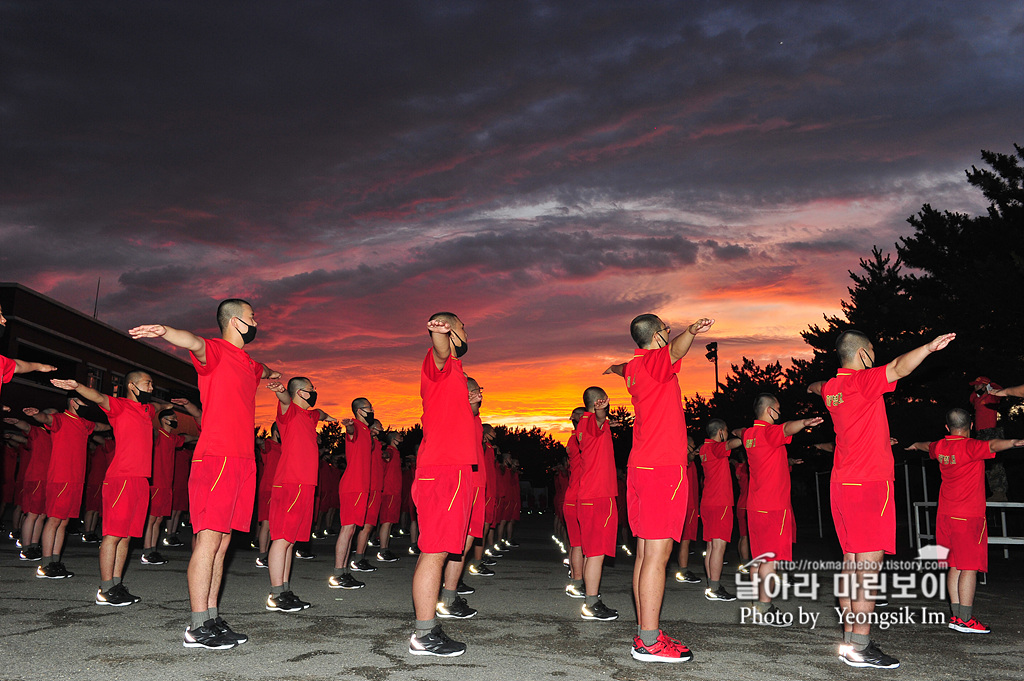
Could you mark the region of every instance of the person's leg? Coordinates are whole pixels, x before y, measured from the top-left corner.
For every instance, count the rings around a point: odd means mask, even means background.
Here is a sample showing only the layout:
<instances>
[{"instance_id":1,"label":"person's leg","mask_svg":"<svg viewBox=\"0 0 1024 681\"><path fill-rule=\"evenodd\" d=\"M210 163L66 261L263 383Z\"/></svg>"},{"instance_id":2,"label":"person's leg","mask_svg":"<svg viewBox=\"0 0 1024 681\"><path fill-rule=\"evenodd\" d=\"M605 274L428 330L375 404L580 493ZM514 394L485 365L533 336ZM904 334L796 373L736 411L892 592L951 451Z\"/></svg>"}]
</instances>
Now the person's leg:
<instances>
[{"instance_id":1,"label":"person's leg","mask_svg":"<svg viewBox=\"0 0 1024 681\"><path fill-rule=\"evenodd\" d=\"M741 563L749 562L751 558L749 543L749 538L746 534L740 537L737 548Z\"/></svg>"},{"instance_id":2,"label":"person's leg","mask_svg":"<svg viewBox=\"0 0 1024 681\"><path fill-rule=\"evenodd\" d=\"M467 555L473 543L473 537L467 535L463 553L458 558L458 560L453 559L446 562L444 570L443 588L447 591L457 592L458 583L462 576Z\"/></svg>"},{"instance_id":3,"label":"person's leg","mask_svg":"<svg viewBox=\"0 0 1024 681\"><path fill-rule=\"evenodd\" d=\"M585 584L585 591L587 598L600 596L600 586L604 559L604 555L584 557L583 576Z\"/></svg>"},{"instance_id":4,"label":"person's leg","mask_svg":"<svg viewBox=\"0 0 1024 681\"><path fill-rule=\"evenodd\" d=\"M688 569L689 552L690 544L690 540L684 539L680 541L680 542L677 554L677 559L679 566L681 572L685 573Z\"/></svg>"},{"instance_id":5,"label":"person's leg","mask_svg":"<svg viewBox=\"0 0 1024 681\"><path fill-rule=\"evenodd\" d=\"M84 518L84 534L91 534L96 531L99 515L98 511L86 511Z\"/></svg>"},{"instance_id":6,"label":"person's leg","mask_svg":"<svg viewBox=\"0 0 1024 681\"><path fill-rule=\"evenodd\" d=\"M977 570L961 570L959 576L957 587L958 591L961 617L964 621L968 621L972 616L973 602L976 590L977 578Z\"/></svg>"},{"instance_id":7,"label":"person's leg","mask_svg":"<svg viewBox=\"0 0 1024 681\"><path fill-rule=\"evenodd\" d=\"M335 549L335 570L348 572L348 560L353 537L355 533L356 525L344 525L339 533Z\"/></svg>"},{"instance_id":8,"label":"person's leg","mask_svg":"<svg viewBox=\"0 0 1024 681\"><path fill-rule=\"evenodd\" d=\"M59 560L60 551L63 546L64 537L67 520L54 517L51 517L46 520L41 538L41 547L44 564L50 562L45 560L49 556L53 562ZM60 537L60 543L58 547L57 543L58 532Z\"/></svg>"},{"instance_id":9,"label":"person's leg","mask_svg":"<svg viewBox=\"0 0 1024 681\"><path fill-rule=\"evenodd\" d=\"M356 547L353 553L357 556L352 559L357 561L363 557L367 546L368 540L374 526L370 524L364 524L360 530L356 539Z\"/></svg>"},{"instance_id":10,"label":"person's leg","mask_svg":"<svg viewBox=\"0 0 1024 681\"><path fill-rule=\"evenodd\" d=\"M634 571L634 577L640 627L643 632L660 629L660 615L665 587L665 571L675 542L671 539L659 539L657 540L637 540L644 543L642 562L639 549L637 562L639 569Z\"/></svg>"},{"instance_id":11,"label":"person's leg","mask_svg":"<svg viewBox=\"0 0 1024 681\"><path fill-rule=\"evenodd\" d=\"M208 597L208 610L217 608L219 599L219 595L223 574L224 563L227 551L230 544L231 532L226 533L216 533L220 535L220 542L214 555L214 560Z\"/></svg>"},{"instance_id":12,"label":"person's leg","mask_svg":"<svg viewBox=\"0 0 1024 681\"><path fill-rule=\"evenodd\" d=\"M127 559L130 542L130 538L127 537L123 538L116 538L117 542L115 550L115 560L113 570L113 576L116 581L120 582L124 574L124 569Z\"/></svg>"},{"instance_id":13,"label":"person's leg","mask_svg":"<svg viewBox=\"0 0 1024 681\"><path fill-rule=\"evenodd\" d=\"M440 589L445 568L445 561L448 555L447 553L421 553L417 561L413 576L412 591L416 621L421 622L431 621L435 619L438 594Z\"/></svg>"},{"instance_id":14,"label":"person's leg","mask_svg":"<svg viewBox=\"0 0 1024 681\"><path fill-rule=\"evenodd\" d=\"M271 542L270 535L269 520L265 520L260 523L258 534L258 550L261 555L267 554Z\"/></svg>"},{"instance_id":15,"label":"person's leg","mask_svg":"<svg viewBox=\"0 0 1024 681\"><path fill-rule=\"evenodd\" d=\"M855 581L853 585L856 589L850 604L852 613L854 613L855 621L852 627L852 634L859 636L868 637L870 633L870 614L874 612L875 606L875 600L868 598L868 589L860 588L867 580L876 578L881 568L881 562L884 557L884 551L876 551L853 554Z\"/></svg>"},{"instance_id":16,"label":"person's leg","mask_svg":"<svg viewBox=\"0 0 1024 681\"><path fill-rule=\"evenodd\" d=\"M385 551L389 549L390 538L392 523L388 522L389 523L381 523L379 529L378 537L379 541L379 548L381 552Z\"/></svg>"},{"instance_id":17,"label":"person's leg","mask_svg":"<svg viewBox=\"0 0 1024 681\"><path fill-rule=\"evenodd\" d=\"M409 526L411 546L417 546L419 537L419 530L418 519L414 518L410 520Z\"/></svg>"},{"instance_id":18,"label":"person's leg","mask_svg":"<svg viewBox=\"0 0 1024 681\"><path fill-rule=\"evenodd\" d=\"M281 587L286 579L286 572L288 565L288 557L293 555L292 548L293 544L284 539L278 539L271 542L268 554L268 561L270 581L272 587Z\"/></svg>"},{"instance_id":19,"label":"person's leg","mask_svg":"<svg viewBox=\"0 0 1024 681\"><path fill-rule=\"evenodd\" d=\"M705 564L710 588L717 589L720 581L724 560L724 556L727 544L724 540L715 538L711 540L705 559Z\"/></svg>"},{"instance_id":20,"label":"person's leg","mask_svg":"<svg viewBox=\"0 0 1024 681\"><path fill-rule=\"evenodd\" d=\"M102 538L99 552L100 574L102 582L110 582L114 577L116 559L116 555L121 538L107 535Z\"/></svg>"},{"instance_id":21,"label":"person's leg","mask_svg":"<svg viewBox=\"0 0 1024 681\"><path fill-rule=\"evenodd\" d=\"M571 546L569 555L571 575L571 579L574 581L583 580L584 578L583 572L584 560L582 549L580 546Z\"/></svg>"},{"instance_id":22,"label":"person's leg","mask_svg":"<svg viewBox=\"0 0 1024 681\"><path fill-rule=\"evenodd\" d=\"M951 614L955 617L960 617L960 609L959 580L961 575L961 571L954 567L950 567L947 574L947 592L949 596L951 605Z\"/></svg>"},{"instance_id":23,"label":"person's leg","mask_svg":"<svg viewBox=\"0 0 1024 681\"><path fill-rule=\"evenodd\" d=\"M223 537L228 536L223 533L208 529L199 531L194 537L192 554L187 571L187 578L191 611L195 613L203 613L208 610L211 597L210 592L216 558Z\"/></svg>"},{"instance_id":24,"label":"person's leg","mask_svg":"<svg viewBox=\"0 0 1024 681\"><path fill-rule=\"evenodd\" d=\"M773 582L777 577L775 566L775 561L761 561L757 567L758 579L758 603L771 604L771 599L768 592L768 587L775 587L767 582L771 577Z\"/></svg>"}]
</instances>

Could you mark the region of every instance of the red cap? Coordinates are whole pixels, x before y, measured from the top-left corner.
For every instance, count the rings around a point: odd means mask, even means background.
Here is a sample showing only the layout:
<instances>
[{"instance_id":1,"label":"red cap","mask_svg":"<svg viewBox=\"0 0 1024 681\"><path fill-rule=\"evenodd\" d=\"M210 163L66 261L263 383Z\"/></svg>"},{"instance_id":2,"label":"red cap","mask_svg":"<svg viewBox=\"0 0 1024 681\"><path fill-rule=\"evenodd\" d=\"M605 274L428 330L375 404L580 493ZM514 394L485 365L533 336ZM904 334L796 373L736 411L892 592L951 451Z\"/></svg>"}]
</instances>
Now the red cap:
<instances>
[{"instance_id":1,"label":"red cap","mask_svg":"<svg viewBox=\"0 0 1024 681\"><path fill-rule=\"evenodd\" d=\"M993 382L988 378L983 376L979 376L973 381L968 384L972 386L991 385L992 390L998 390L1003 387Z\"/></svg>"}]
</instances>

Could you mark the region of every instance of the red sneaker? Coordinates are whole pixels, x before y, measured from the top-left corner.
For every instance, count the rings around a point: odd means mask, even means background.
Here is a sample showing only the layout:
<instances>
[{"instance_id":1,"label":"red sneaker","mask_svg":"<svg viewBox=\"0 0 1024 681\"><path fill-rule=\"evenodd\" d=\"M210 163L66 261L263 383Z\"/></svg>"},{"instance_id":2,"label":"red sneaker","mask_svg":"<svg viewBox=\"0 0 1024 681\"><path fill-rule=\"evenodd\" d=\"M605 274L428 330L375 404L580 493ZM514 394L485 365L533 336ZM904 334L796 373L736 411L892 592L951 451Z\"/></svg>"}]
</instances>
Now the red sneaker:
<instances>
[{"instance_id":1,"label":"red sneaker","mask_svg":"<svg viewBox=\"0 0 1024 681\"><path fill-rule=\"evenodd\" d=\"M948 623L948 628L955 630L958 625L962 625L963 621L958 616L952 615Z\"/></svg>"},{"instance_id":2,"label":"red sneaker","mask_svg":"<svg viewBox=\"0 0 1024 681\"><path fill-rule=\"evenodd\" d=\"M964 622L961 618L956 625L951 625L954 630L964 633L981 634L986 634L990 633L990 629L988 628L975 618L972 617L968 620Z\"/></svg>"},{"instance_id":3,"label":"red sneaker","mask_svg":"<svg viewBox=\"0 0 1024 681\"><path fill-rule=\"evenodd\" d=\"M693 654L687 647L675 641L659 631L658 639L654 644L645 645L639 636L634 638L631 654L634 659L649 662L679 663L693 660Z\"/></svg>"}]
</instances>

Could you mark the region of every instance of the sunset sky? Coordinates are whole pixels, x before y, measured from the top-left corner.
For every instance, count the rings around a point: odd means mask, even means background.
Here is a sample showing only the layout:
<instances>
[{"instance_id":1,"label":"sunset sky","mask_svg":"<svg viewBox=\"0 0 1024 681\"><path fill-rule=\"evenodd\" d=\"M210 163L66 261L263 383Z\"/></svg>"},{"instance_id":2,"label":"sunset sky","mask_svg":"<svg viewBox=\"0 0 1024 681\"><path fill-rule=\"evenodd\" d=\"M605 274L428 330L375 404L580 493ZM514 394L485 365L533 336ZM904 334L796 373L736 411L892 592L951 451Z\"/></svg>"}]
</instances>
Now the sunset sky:
<instances>
[{"instance_id":1,"label":"sunset sky","mask_svg":"<svg viewBox=\"0 0 1024 681\"><path fill-rule=\"evenodd\" d=\"M445 2L236 2L3 3L0 7L0 280L18 282L90 314L100 277L99 318L120 328L159 322L214 335L216 302L232 295L253 300L260 329L250 354L287 375L308 374L321 391L319 405L340 418L356 395L370 397L385 425L408 426L419 420L418 370L428 346L425 322L434 311L452 310L466 322L471 346L464 366L485 387L484 418L493 423L541 426L562 440L567 416L589 384L607 387L615 404L629 403L620 379L600 375L607 365L632 356L628 322L641 312L658 312L677 332L702 315L718 321L683 365L683 392L711 392L714 378L702 344L717 340L724 369L745 355L762 362L808 355L798 331L838 311L849 275L874 244L891 249L921 204L974 214L985 206L963 177L983 149L1006 152L1024 139L1024 4L1013 2ZM273 395L261 389L257 420L272 420Z\"/></svg>"}]
</instances>

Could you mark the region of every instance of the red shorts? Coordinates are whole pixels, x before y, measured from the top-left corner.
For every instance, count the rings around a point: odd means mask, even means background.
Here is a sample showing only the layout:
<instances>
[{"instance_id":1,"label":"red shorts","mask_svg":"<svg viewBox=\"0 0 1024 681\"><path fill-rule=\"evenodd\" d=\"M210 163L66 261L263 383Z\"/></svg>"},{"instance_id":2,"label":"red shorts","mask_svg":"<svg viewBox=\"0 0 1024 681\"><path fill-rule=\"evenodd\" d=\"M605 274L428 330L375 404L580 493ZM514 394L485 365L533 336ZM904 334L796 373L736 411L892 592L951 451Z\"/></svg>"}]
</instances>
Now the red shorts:
<instances>
[{"instance_id":1,"label":"red shorts","mask_svg":"<svg viewBox=\"0 0 1024 681\"><path fill-rule=\"evenodd\" d=\"M772 560L781 561L792 561L792 545L795 541L795 524L792 510L748 510L749 535L751 556L755 558L765 553L774 553Z\"/></svg>"},{"instance_id":2,"label":"red shorts","mask_svg":"<svg viewBox=\"0 0 1024 681\"><path fill-rule=\"evenodd\" d=\"M948 547L950 551L946 561L950 567L960 570L975 570L987 573L988 559L988 545L987 522L986 517L955 517L947 515L938 515L936 526L936 541L939 545Z\"/></svg>"},{"instance_id":3,"label":"red shorts","mask_svg":"<svg viewBox=\"0 0 1024 681\"><path fill-rule=\"evenodd\" d=\"M496 524L497 518L497 500L492 494L485 499L484 518L484 522L487 524L492 526Z\"/></svg>"},{"instance_id":4,"label":"red shorts","mask_svg":"<svg viewBox=\"0 0 1024 681\"><path fill-rule=\"evenodd\" d=\"M103 484L102 532L104 536L126 537L143 537L149 499L149 482L147 478L139 477L107 478Z\"/></svg>"},{"instance_id":5,"label":"red shorts","mask_svg":"<svg viewBox=\"0 0 1024 681\"><path fill-rule=\"evenodd\" d=\"M686 540L693 541L698 539L698 528L699 514L696 507L692 507L687 509L687 515L684 524L682 536L682 540Z\"/></svg>"},{"instance_id":6,"label":"red shorts","mask_svg":"<svg viewBox=\"0 0 1024 681\"><path fill-rule=\"evenodd\" d=\"M486 501L485 498L485 487L474 487L468 534L473 537L478 538L483 538L483 531Z\"/></svg>"},{"instance_id":7,"label":"red shorts","mask_svg":"<svg viewBox=\"0 0 1024 681\"><path fill-rule=\"evenodd\" d=\"M372 526L377 524L382 503L382 490L370 490L368 500L366 513L363 524L365 526Z\"/></svg>"},{"instance_id":8,"label":"red shorts","mask_svg":"<svg viewBox=\"0 0 1024 681\"><path fill-rule=\"evenodd\" d=\"M711 506L701 505L700 516L703 521L703 540L707 541L718 539L730 542L733 528L733 506Z\"/></svg>"},{"instance_id":9,"label":"red shorts","mask_svg":"<svg viewBox=\"0 0 1024 681\"><path fill-rule=\"evenodd\" d=\"M387 523L394 524L400 521L401 506L399 495L395 495L383 494L378 521L382 524Z\"/></svg>"},{"instance_id":10,"label":"red shorts","mask_svg":"<svg viewBox=\"0 0 1024 681\"><path fill-rule=\"evenodd\" d=\"M582 535L579 517L578 499L572 501L566 501L563 505L563 514L565 521L566 531L570 547L577 547L582 545Z\"/></svg>"},{"instance_id":11,"label":"red shorts","mask_svg":"<svg viewBox=\"0 0 1024 681\"><path fill-rule=\"evenodd\" d=\"M468 534L473 500L472 469L471 465L437 465L433 466L418 466L412 488L412 496L419 512L419 537L418 546L423 553L447 553L458 555L463 553Z\"/></svg>"},{"instance_id":12,"label":"red shorts","mask_svg":"<svg viewBox=\"0 0 1024 681\"><path fill-rule=\"evenodd\" d=\"M339 514L341 526L355 525L362 527L367 516L368 492L353 493L339 492Z\"/></svg>"},{"instance_id":13,"label":"red shorts","mask_svg":"<svg viewBox=\"0 0 1024 681\"><path fill-rule=\"evenodd\" d=\"M23 488L21 500L22 512L40 515L44 515L46 508L46 485L45 481L32 481L26 480L23 484Z\"/></svg>"},{"instance_id":14,"label":"red shorts","mask_svg":"<svg viewBox=\"0 0 1024 681\"><path fill-rule=\"evenodd\" d=\"M248 530L251 524L256 488L256 468L254 459L235 457L223 457L206 454L203 459L193 462L189 479L189 499L191 520L194 532L209 530L227 534L232 530Z\"/></svg>"},{"instance_id":15,"label":"red shorts","mask_svg":"<svg viewBox=\"0 0 1024 681\"><path fill-rule=\"evenodd\" d=\"M55 482L47 483L45 512L48 517L63 519L78 518L82 504L83 483Z\"/></svg>"},{"instance_id":16,"label":"red shorts","mask_svg":"<svg viewBox=\"0 0 1024 681\"><path fill-rule=\"evenodd\" d=\"M103 487L102 482L96 485L90 485L85 488L84 510L87 512L96 512L98 513L102 511L102 491Z\"/></svg>"},{"instance_id":17,"label":"red shorts","mask_svg":"<svg viewBox=\"0 0 1024 681\"><path fill-rule=\"evenodd\" d=\"M176 477L172 487L172 511L188 511L188 478L180 479Z\"/></svg>"},{"instance_id":18,"label":"red shorts","mask_svg":"<svg viewBox=\"0 0 1024 681\"><path fill-rule=\"evenodd\" d=\"M269 523L270 537L272 541L282 539L291 543L306 541L310 540L316 484L285 484L273 485L269 510Z\"/></svg>"},{"instance_id":19,"label":"red shorts","mask_svg":"<svg viewBox=\"0 0 1024 681\"><path fill-rule=\"evenodd\" d=\"M735 512L738 528L739 537L749 536L748 523L748 510L744 507L736 507Z\"/></svg>"},{"instance_id":20,"label":"red shorts","mask_svg":"<svg viewBox=\"0 0 1024 681\"><path fill-rule=\"evenodd\" d=\"M832 481L830 486L832 515L839 542L844 554L883 551L888 554L895 554L895 516L892 481L874 481L858 483Z\"/></svg>"},{"instance_id":21,"label":"red shorts","mask_svg":"<svg viewBox=\"0 0 1024 681\"><path fill-rule=\"evenodd\" d=\"M522 501L521 496L518 495L510 499L509 520L513 521L517 521L521 520Z\"/></svg>"},{"instance_id":22,"label":"red shorts","mask_svg":"<svg viewBox=\"0 0 1024 681\"><path fill-rule=\"evenodd\" d=\"M269 512L272 494L272 486L258 488L257 493L257 522L261 523L265 521L269 520Z\"/></svg>"},{"instance_id":23,"label":"red shorts","mask_svg":"<svg viewBox=\"0 0 1024 681\"><path fill-rule=\"evenodd\" d=\"M495 513L497 522L506 522L511 519L510 516L510 501L508 497L498 497L496 501L496 509Z\"/></svg>"},{"instance_id":24,"label":"red shorts","mask_svg":"<svg viewBox=\"0 0 1024 681\"><path fill-rule=\"evenodd\" d=\"M156 517L165 517L171 515L172 497L172 491L170 487L156 487L150 486L149 516Z\"/></svg>"},{"instance_id":25,"label":"red shorts","mask_svg":"<svg viewBox=\"0 0 1024 681\"><path fill-rule=\"evenodd\" d=\"M15 502L15 497L16 485L13 480L3 482L0 486L0 502L5 504Z\"/></svg>"},{"instance_id":26,"label":"red shorts","mask_svg":"<svg viewBox=\"0 0 1024 681\"><path fill-rule=\"evenodd\" d=\"M688 493L685 466L681 465L652 467L629 467L627 473L627 510L630 526L634 535L644 540L671 539L678 541L681 536L686 515Z\"/></svg>"},{"instance_id":27,"label":"red shorts","mask_svg":"<svg viewBox=\"0 0 1024 681\"><path fill-rule=\"evenodd\" d=\"M602 555L614 557L616 552L617 520L618 515L615 497L594 499L579 499L577 503L579 524L581 536L581 545L584 556L591 557Z\"/></svg>"}]
</instances>

